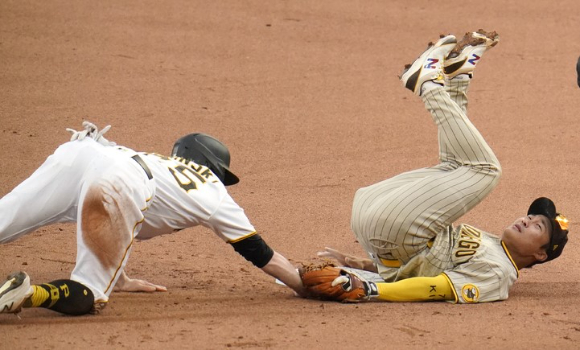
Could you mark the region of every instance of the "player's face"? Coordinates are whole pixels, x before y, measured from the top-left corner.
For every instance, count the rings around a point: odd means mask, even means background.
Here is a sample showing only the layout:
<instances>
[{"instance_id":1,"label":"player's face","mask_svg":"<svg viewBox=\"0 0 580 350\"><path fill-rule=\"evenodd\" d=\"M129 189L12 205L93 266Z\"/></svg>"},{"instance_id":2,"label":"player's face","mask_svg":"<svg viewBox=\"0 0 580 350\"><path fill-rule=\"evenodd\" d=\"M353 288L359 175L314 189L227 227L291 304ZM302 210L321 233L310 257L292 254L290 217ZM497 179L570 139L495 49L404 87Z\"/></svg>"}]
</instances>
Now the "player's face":
<instances>
[{"instance_id":1,"label":"player's face","mask_svg":"<svg viewBox=\"0 0 580 350\"><path fill-rule=\"evenodd\" d=\"M549 242L551 226L549 219L542 215L529 215L517 219L514 223L506 228L503 233L502 238L506 244L522 256L533 256L538 260L543 260L542 258L545 253L545 249L541 248Z\"/></svg>"}]
</instances>

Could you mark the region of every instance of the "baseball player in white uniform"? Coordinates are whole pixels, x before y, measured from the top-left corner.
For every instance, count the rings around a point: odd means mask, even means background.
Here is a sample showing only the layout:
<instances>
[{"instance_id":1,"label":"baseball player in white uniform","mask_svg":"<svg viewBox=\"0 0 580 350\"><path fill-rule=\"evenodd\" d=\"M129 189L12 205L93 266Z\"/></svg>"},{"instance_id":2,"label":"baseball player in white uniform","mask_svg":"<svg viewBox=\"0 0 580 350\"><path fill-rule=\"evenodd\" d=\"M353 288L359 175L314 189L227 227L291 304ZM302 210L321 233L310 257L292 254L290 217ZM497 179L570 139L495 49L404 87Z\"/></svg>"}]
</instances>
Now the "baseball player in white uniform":
<instances>
[{"instance_id":1,"label":"baseball player in white uniform","mask_svg":"<svg viewBox=\"0 0 580 350\"><path fill-rule=\"evenodd\" d=\"M303 287L295 267L284 257L271 249L256 231L243 211L229 195L225 186L232 185L239 181L229 168L230 158L228 148L216 139L206 134L188 134L175 143L171 157L136 151L116 145L102 137L109 127L100 131L91 123L85 121L83 131L73 131L71 141L62 145L27 179L0 200L0 243L10 242L42 226L59 222L77 222L77 251L76 264L69 279L31 286L29 276L24 272L12 273L0 286L0 312L17 313L23 307L45 307L62 313L75 315L98 312L105 304L114 288L123 291L166 291L165 287L128 277L123 271L135 239L145 239L198 225L207 226L249 261L267 273L283 282L298 294L303 294Z\"/></svg>"},{"instance_id":2,"label":"baseball player in white uniform","mask_svg":"<svg viewBox=\"0 0 580 350\"><path fill-rule=\"evenodd\" d=\"M458 303L474 303L508 299L509 289L518 277L520 269L551 260L559 256L567 241L568 221L557 213L553 202L547 198L537 198L529 208L528 213L508 226L500 237L465 224L454 227L453 223L485 198L498 183L501 173L500 164L483 137L467 117L467 92L475 67L485 51L499 43L499 35L481 30L467 34L459 42L451 35L443 37L432 45L411 65L407 66L401 77L404 86L421 97L437 126L439 143L439 164L432 167L410 171L359 190L355 194L350 228L371 259L361 259L327 248L318 256L336 258L342 266L365 270L351 270L367 281L365 285L366 297L371 300L408 301L446 300ZM351 286L349 274L334 282L342 283L345 290Z\"/></svg>"}]
</instances>

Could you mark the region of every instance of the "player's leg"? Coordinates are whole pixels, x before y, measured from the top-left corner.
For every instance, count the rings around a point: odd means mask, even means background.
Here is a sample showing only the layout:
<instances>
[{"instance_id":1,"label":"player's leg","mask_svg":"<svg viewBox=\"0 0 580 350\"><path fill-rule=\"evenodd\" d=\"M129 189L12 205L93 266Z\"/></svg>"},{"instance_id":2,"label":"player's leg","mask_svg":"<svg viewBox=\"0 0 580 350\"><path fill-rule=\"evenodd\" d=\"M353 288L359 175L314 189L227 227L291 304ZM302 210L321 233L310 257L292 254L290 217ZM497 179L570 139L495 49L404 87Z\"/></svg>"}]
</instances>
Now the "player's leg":
<instances>
[{"instance_id":1,"label":"player's leg","mask_svg":"<svg viewBox=\"0 0 580 350\"><path fill-rule=\"evenodd\" d=\"M442 55L449 52L438 52L432 46L403 74L402 79L406 87L422 97L438 128L440 151L440 164L434 167L407 172L396 177L358 191L355 197L352 227L359 240L372 257L405 264L415 255L426 248L427 242L436 236L485 197L497 183L501 171L497 159L481 135L469 120L461 108L451 98L440 83ZM450 42L447 36L438 42L435 47L443 42ZM435 72L423 71L429 69L439 70L439 74ZM409 83L414 78L418 83ZM428 77L422 83L421 77Z\"/></svg>"},{"instance_id":2,"label":"player's leg","mask_svg":"<svg viewBox=\"0 0 580 350\"><path fill-rule=\"evenodd\" d=\"M30 176L0 200L0 244L12 241L25 234L46 225L58 222L76 221L76 208L82 179L87 165L92 157L82 156L89 154L94 142L86 141L64 143Z\"/></svg>"},{"instance_id":3,"label":"player's leg","mask_svg":"<svg viewBox=\"0 0 580 350\"><path fill-rule=\"evenodd\" d=\"M96 304L99 305L106 302L129 257L134 239L138 232L144 219L143 212L147 209L148 203L153 195L153 185L139 165L126 155L122 155L120 159L110 159L106 164L102 164L102 176L86 184L82 190L78 210L77 233L77 257L75 267L70 278L89 287L94 295Z\"/></svg>"},{"instance_id":4,"label":"player's leg","mask_svg":"<svg viewBox=\"0 0 580 350\"><path fill-rule=\"evenodd\" d=\"M446 80L445 84L446 90L450 96L467 115L467 91L475 69L480 60L485 52L499 43L499 35L495 32L487 32L481 29L475 32L467 32L462 39L458 41L456 45L445 60L444 67L444 71Z\"/></svg>"},{"instance_id":5,"label":"player's leg","mask_svg":"<svg viewBox=\"0 0 580 350\"><path fill-rule=\"evenodd\" d=\"M403 245L403 235L399 235L386 225L392 226L390 213L396 208L392 205L406 187L411 186L416 182L428 177L433 173L439 173L444 171L436 168L424 168L405 173L369 186L359 189L354 196L351 220L351 228L360 243L373 260L386 259L397 260L401 257L392 255L391 251ZM406 87L417 95L421 95L425 82L428 87L436 86L435 82L441 86L445 83L442 68L444 59L457 43L455 36L446 36L434 43L429 43L427 48L411 65L407 65L401 79ZM427 234L423 241L416 244L416 251L423 249L430 238ZM415 252L408 252L407 256L413 256Z\"/></svg>"},{"instance_id":6,"label":"player's leg","mask_svg":"<svg viewBox=\"0 0 580 350\"><path fill-rule=\"evenodd\" d=\"M92 292L85 286L77 282L70 280L58 280L39 285L31 285L29 276L24 272L20 271L9 275L4 282L0 283L0 313L17 313L21 311L21 308L38 307L42 307L65 314L72 315L82 315L92 311L94 299Z\"/></svg>"}]
</instances>

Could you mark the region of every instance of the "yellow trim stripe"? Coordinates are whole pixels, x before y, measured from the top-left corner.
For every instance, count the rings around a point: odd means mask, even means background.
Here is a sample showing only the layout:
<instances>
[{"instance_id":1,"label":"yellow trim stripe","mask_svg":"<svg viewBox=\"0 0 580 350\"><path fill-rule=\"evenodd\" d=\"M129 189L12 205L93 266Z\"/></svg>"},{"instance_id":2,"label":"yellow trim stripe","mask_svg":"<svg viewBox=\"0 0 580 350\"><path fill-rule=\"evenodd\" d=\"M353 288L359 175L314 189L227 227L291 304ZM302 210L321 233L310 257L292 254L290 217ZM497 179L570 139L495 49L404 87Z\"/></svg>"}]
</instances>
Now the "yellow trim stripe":
<instances>
[{"instance_id":1,"label":"yellow trim stripe","mask_svg":"<svg viewBox=\"0 0 580 350\"><path fill-rule=\"evenodd\" d=\"M253 232L245 236L238 238L237 239L228 241L229 244L230 242L230 244L238 242L250 237L258 233L255 231L253 231Z\"/></svg>"},{"instance_id":2,"label":"yellow trim stripe","mask_svg":"<svg viewBox=\"0 0 580 350\"><path fill-rule=\"evenodd\" d=\"M134 241L135 235L135 231L138 225L144 222L145 218L143 217L142 219L135 224L131 234L131 240L125 251L121 260L106 289L104 292L106 294L111 287L113 282L118 274L123 262L127 256L128 252L132 245ZM147 209L144 209L140 211L143 211Z\"/></svg>"},{"instance_id":3,"label":"yellow trim stripe","mask_svg":"<svg viewBox=\"0 0 580 350\"><path fill-rule=\"evenodd\" d=\"M140 209L141 212L145 212L148 208L148 206L147 206L144 208ZM153 197L148 197L150 198L146 199L146 204L150 202Z\"/></svg>"},{"instance_id":4,"label":"yellow trim stripe","mask_svg":"<svg viewBox=\"0 0 580 350\"><path fill-rule=\"evenodd\" d=\"M517 278L519 278L519 270L516 264L513 260L508 250L503 241L501 241L502 246L505 252L515 269L517 274Z\"/></svg>"},{"instance_id":5,"label":"yellow trim stripe","mask_svg":"<svg viewBox=\"0 0 580 350\"><path fill-rule=\"evenodd\" d=\"M458 296L457 294L453 283L449 277L446 273L441 273L447 280L451 287L451 289L453 293L454 299L454 303L457 304L458 302Z\"/></svg>"}]
</instances>

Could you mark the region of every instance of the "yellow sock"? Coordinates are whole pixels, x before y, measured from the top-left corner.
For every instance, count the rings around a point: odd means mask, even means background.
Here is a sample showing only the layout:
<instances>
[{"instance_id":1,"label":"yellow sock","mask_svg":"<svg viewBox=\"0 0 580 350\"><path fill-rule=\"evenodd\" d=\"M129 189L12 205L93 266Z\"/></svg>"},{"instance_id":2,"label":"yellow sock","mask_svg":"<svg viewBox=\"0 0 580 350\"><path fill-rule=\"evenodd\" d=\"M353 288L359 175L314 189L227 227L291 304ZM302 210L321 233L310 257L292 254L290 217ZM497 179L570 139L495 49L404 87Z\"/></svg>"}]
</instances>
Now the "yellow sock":
<instances>
[{"instance_id":1,"label":"yellow sock","mask_svg":"<svg viewBox=\"0 0 580 350\"><path fill-rule=\"evenodd\" d=\"M36 285L32 285L33 290L33 294L27 299L23 305L23 307L29 308L30 307L38 307L42 305L50 296L49 292L45 289L41 287Z\"/></svg>"}]
</instances>

